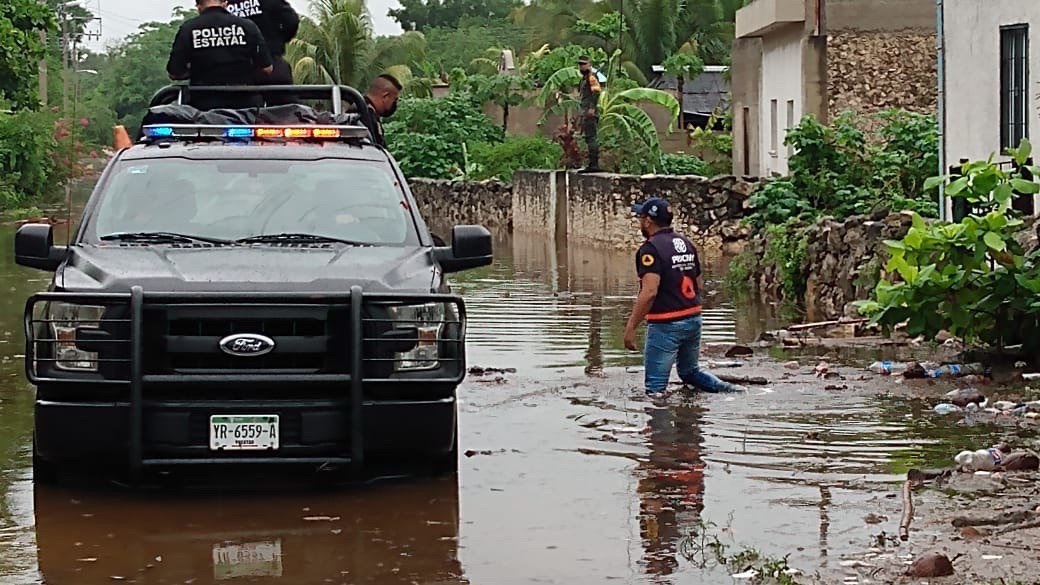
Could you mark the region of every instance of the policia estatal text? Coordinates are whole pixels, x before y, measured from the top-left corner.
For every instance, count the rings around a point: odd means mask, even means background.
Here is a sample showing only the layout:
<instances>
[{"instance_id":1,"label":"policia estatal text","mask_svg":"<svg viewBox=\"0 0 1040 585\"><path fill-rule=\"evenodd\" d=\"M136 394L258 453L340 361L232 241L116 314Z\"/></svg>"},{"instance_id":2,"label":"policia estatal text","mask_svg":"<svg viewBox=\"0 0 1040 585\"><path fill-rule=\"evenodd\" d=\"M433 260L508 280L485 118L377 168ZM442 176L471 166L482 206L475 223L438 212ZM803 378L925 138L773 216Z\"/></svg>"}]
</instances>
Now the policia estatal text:
<instances>
[{"instance_id":1,"label":"policia estatal text","mask_svg":"<svg viewBox=\"0 0 1040 585\"><path fill-rule=\"evenodd\" d=\"M282 85L293 85L292 67L284 58L286 45L295 37L299 29L300 17L286 0L228 0L227 8L230 13L236 16L249 19L257 25L271 54L273 61L273 72L269 75L258 76L257 82L261 84ZM271 103L270 96L267 103Z\"/></svg>"},{"instance_id":2,"label":"policia estatal text","mask_svg":"<svg viewBox=\"0 0 1040 585\"><path fill-rule=\"evenodd\" d=\"M175 80L190 79L191 86L255 85L259 75L268 76L274 71L271 54L257 25L248 19L238 17L230 13L222 0L197 0L198 16L187 21L180 27L174 41L167 66L168 75ZM235 95L204 95L199 92L192 92L190 104L201 110L221 108L247 108L259 105L258 97Z\"/></svg>"}]
</instances>

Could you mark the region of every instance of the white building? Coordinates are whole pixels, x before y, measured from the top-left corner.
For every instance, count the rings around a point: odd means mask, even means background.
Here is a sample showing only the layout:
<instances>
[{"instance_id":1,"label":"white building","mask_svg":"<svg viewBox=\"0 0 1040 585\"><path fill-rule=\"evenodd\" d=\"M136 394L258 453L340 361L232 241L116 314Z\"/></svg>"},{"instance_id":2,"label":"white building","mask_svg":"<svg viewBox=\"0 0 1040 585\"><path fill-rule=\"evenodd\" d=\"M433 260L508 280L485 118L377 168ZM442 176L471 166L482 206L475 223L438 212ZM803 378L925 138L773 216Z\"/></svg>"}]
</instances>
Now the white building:
<instances>
[{"instance_id":1,"label":"white building","mask_svg":"<svg viewBox=\"0 0 1040 585\"><path fill-rule=\"evenodd\" d=\"M1037 88L1030 78L1030 68L1040 66L1040 43L1030 43L1030 34L1040 30L1040 0L944 0L943 18L945 42L945 157L952 165L962 158L974 160L985 159L992 154L1000 156L1008 146L1017 146L1022 137L1030 137L1030 130L1040 129L1040 101L1036 100Z\"/></svg>"},{"instance_id":2,"label":"white building","mask_svg":"<svg viewBox=\"0 0 1040 585\"><path fill-rule=\"evenodd\" d=\"M823 122L847 110L866 115L894 107L934 114L936 99L936 0L752 0L737 12L732 60L733 154L734 174L758 176L787 175L791 149L783 144L788 130L797 125L804 115L811 114Z\"/></svg>"}]
</instances>

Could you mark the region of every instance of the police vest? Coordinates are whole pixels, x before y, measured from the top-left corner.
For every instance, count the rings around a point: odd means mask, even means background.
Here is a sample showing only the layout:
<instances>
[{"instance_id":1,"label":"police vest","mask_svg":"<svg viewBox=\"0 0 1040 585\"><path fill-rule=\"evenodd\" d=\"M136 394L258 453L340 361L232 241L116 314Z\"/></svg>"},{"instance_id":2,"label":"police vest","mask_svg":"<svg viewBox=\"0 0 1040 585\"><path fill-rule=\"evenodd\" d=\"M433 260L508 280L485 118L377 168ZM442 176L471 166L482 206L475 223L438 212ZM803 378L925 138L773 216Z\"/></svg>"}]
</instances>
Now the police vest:
<instances>
[{"instance_id":1,"label":"police vest","mask_svg":"<svg viewBox=\"0 0 1040 585\"><path fill-rule=\"evenodd\" d=\"M675 233L670 227L658 231L641 246L636 257L637 273L641 278L648 273L658 274L661 280L657 295L650 312L647 316L647 321L653 323L671 322L701 314L701 305L700 292L697 288L697 279L701 274L701 267L696 249L692 243L684 237Z\"/></svg>"}]
</instances>

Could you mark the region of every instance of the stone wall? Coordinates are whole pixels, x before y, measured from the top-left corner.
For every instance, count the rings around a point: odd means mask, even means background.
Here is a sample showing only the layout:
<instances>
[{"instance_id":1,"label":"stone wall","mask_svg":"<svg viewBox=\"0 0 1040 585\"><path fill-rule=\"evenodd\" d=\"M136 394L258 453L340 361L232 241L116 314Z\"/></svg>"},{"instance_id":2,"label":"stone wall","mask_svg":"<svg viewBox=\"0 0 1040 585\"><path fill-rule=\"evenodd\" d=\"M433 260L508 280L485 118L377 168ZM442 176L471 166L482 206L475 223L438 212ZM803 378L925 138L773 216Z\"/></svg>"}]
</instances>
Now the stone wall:
<instances>
[{"instance_id":1,"label":"stone wall","mask_svg":"<svg viewBox=\"0 0 1040 585\"><path fill-rule=\"evenodd\" d=\"M937 85L936 38L934 32L911 30L896 32L869 32L848 30L830 34L828 41L827 59L828 77L828 110L831 118L845 111L853 111L859 114L871 114L894 108L900 108L920 113L935 114L937 106L936 89ZM864 118L868 130L873 130L878 123Z\"/></svg>"},{"instance_id":2,"label":"stone wall","mask_svg":"<svg viewBox=\"0 0 1040 585\"><path fill-rule=\"evenodd\" d=\"M675 227L708 252L712 250L737 252L750 233L739 223L746 213L747 200L754 184L729 175L710 179L697 176L638 176L603 174L582 174L560 171L518 171L511 185L495 182L456 182L415 179L410 182L411 188L428 223L440 226L463 224L481 224L488 227L532 233L554 238L571 238L594 246L632 250L642 239L631 217L631 204L653 196L666 198L672 205L675 216Z\"/></svg>"},{"instance_id":3,"label":"stone wall","mask_svg":"<svg viewBox=\"0 0 1040 585\"><path fill-rule=\"evenodd\" d=\"M804 228L808 243L804 262L807 278L804 306L807 321L819 321L857 316L849 303L869 298L888 259L883 241L903 238L911 226L912 219L909 214L880 212L870 216L853 216L841 222L827 216ZM779 301L782 297L779 267L768 259L769 240L766 235L757 235L750 241L746 254L756 263L753 281L758 293L766 299Z\"/></svg>"},{"instance_id":4,"label":"stone wall","mask_svg":"<svg viewBox=\"0 0 1040 585\"><path fill-rule=\"evenodd\" d=\"M498 181L474 182L466 182L420 179L410 179L408 184L428 223L444 226L479 224L491 228L512 229L512 186Z\"/></svg>"},{"instance_id":5,"label":"stone wall","mask_svg":"<svg viewBox=\"0 0 1040 585\"><path fill-rule=\"evenodd\" d=\"M566 201L567 235L585 242L622 249L633 249L641 243L642 237L636 228L631 216L631 206L650 197L662 197L671 203L675 216L674 227L701 247L716 249L734 245L748 237L748 230L739 224L745 213L745 204L754 185L730 176L711 179L695 176L652 176L642 177L626 175L591 174L570 176Z\"/></svg>"}]
</instances>

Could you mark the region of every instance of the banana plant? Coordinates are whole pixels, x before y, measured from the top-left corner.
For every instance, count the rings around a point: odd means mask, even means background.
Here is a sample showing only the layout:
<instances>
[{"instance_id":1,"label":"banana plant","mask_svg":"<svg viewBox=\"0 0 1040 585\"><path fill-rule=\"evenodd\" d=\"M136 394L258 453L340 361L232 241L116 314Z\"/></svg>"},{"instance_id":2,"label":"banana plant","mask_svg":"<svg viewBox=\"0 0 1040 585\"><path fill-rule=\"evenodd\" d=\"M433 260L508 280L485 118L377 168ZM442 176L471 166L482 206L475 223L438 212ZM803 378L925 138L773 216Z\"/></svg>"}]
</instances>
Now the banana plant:
<instances>
[{"instance_id":1,"label":"banana plant","mask_svg":"<svg viewBox=\"0 0 1040 585\"><path fill-rule=\"evenodd\" d=\"M657 105L669 111L671 121L678 119L681 107L674 95L664 91L642 87L631 87L624 82L632 83L618 75L617 61L621 55L621 51L614 51L604 72L607 77L599 98L599 132L602 143L613 137L617 144L634 144L644 151L655 170L660 170L662 154L657 126L642 105ZM539 124L543 123L552 116L561 115L568 119L580 110L580 103L573 93L581 79L581 73L577 66L568 66L557 71L546 82L536 101L537 105L545 110ZM670 122L667 131L672 131L674 122Z\"/></svg>"}]
</instances>

